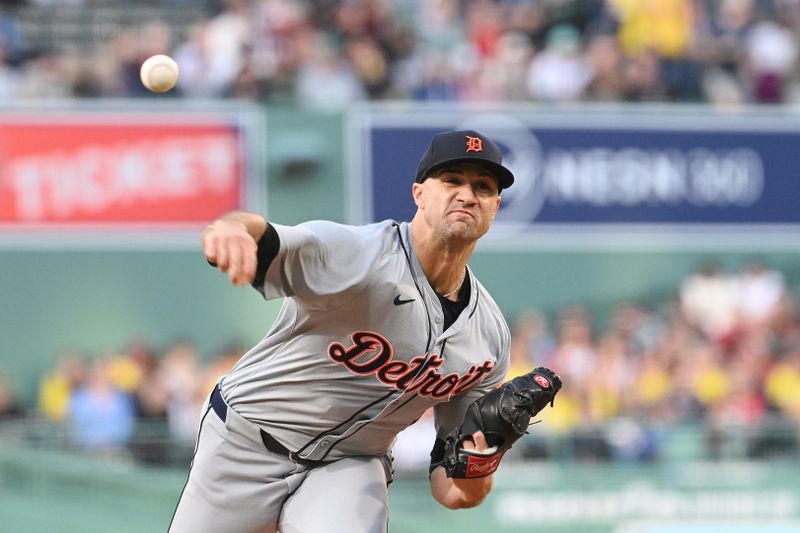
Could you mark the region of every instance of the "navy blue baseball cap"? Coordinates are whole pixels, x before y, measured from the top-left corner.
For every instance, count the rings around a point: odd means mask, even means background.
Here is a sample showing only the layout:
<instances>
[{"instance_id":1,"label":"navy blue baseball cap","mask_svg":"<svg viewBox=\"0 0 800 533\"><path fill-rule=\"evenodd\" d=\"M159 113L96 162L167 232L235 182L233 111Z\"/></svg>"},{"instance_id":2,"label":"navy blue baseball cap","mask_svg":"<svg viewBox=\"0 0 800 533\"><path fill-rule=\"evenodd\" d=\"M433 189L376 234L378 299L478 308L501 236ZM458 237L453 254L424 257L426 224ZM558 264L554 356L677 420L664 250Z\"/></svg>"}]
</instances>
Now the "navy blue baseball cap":
<instances>
[{"instance_id":1,"label":"navy blue baseball cap","mask_svg":"<svg viewBox=\"0 0 800 533\"><path fill-rule=\"evenodd\" d=\"M502 153L495 143L483 135L473 130L459 130L440 133L435 135L419 163L416 176L416 182L421 183L432 173L450 164L462 162L469 162L481 165L490 171L496 179L501 190L512 185L514 181L513 173L509 169L502 165Z\"/></svg>"}]
</instances>

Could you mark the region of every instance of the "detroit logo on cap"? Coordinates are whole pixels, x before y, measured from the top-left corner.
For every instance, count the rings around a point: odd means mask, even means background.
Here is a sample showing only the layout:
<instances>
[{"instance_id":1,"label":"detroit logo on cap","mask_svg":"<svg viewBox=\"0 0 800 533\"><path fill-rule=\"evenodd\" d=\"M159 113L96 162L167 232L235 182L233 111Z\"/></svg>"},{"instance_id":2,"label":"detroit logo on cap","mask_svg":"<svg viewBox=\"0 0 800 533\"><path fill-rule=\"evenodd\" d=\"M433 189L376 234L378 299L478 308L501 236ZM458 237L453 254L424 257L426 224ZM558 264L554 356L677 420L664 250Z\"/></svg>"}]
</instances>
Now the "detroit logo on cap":
<instances>
[{"instance_id":1,"label":"detroit logo on cap","mask_svg":"<svg viewBox=\"0 0 800 533\"><path fill-rule=\"evenodd\" d=\"M467 135L466 137L467 141L466 146L466 152L483 152L483 142L481 138Z\"/></svg>"}]
</instances>

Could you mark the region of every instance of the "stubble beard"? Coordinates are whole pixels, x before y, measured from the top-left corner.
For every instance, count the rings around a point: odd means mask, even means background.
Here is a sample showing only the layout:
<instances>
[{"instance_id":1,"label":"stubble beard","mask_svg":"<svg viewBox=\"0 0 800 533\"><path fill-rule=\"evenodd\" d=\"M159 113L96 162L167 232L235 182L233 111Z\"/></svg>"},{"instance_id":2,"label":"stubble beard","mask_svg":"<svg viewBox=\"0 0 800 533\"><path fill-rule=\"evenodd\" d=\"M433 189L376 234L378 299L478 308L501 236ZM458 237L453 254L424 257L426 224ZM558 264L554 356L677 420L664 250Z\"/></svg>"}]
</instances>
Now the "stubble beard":
<instances>
[{"instance_id":1,"label":"stubble beard","mask_svg":"<svg viewBox=\"0 0 800 533\"><path fill-rule=\"evenodd\" d=\"M469 224L461 222L443 221L439 226L438 234L443 242L457 242L463 244L470 244L478 240L485 232L480 230L477 224Z\"/></svg>"}]
</instances>

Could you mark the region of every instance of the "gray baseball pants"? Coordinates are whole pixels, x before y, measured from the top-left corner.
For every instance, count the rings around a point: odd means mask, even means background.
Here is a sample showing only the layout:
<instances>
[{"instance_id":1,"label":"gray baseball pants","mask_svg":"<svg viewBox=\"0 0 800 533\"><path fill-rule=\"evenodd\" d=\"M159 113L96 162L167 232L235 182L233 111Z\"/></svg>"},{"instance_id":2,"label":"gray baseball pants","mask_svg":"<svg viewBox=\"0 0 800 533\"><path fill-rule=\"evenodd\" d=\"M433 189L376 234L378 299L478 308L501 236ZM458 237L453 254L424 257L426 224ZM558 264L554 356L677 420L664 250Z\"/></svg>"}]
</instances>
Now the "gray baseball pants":
<instances>
[{"instance_id":1,"label":"gray baseball pants","mask_svg":"<svg viewBox=\"0 0 800 533\"><path fill-rule=\"evenodd\" d=\"M189 475L169 528L169 533L275 533L383 533L387 531L388 512L387 459L379 457L351 457L312 467L301 465L284 456L267 450L262 440L259 428L229 408L224 423L208 405L203 418Z\"/></svg>"}]
</instances>

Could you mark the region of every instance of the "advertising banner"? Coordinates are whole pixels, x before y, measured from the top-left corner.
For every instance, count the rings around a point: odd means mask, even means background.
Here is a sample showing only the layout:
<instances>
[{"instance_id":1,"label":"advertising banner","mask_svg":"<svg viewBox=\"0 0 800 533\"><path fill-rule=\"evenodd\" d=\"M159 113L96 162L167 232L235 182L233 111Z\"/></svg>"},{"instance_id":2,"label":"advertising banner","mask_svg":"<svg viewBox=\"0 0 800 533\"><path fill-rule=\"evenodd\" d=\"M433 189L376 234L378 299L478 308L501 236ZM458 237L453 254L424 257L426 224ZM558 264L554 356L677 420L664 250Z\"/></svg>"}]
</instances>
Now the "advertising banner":
<instances>
[{"instance_id":1,"label":"advertising banner","mask_svg":"<svg viewBox=\"0 0 800 533\"><path fill-rule=\"evenodd\" d=\"M706 110L621 110L559 112L524 107L517 109L469 112L462 109L395 111L390 108L370 108L353 122L355 135L363 149L355 161L365 182L356 184L353 192L360 200L351 212L355 220L365 222L391 218L406 221L414 212L410 189L419 159L435 133L452 129L474 129L492 138L504 153L504 163L515 173L515 185L502 193L502 205L490 237L555 232L674 232L751 232L772 229L800 234L800 211L795 208L793 199L800 197L800 122L790 115L745 113L719 116Z\"/></svg>"},{"instance_id":2,"label":"advertising banner","mask_svg":"<svg viewBox=\"0 0 800 533\"><path fill-rule=\"evenodd\" d=\"M52 114L0 113L0 234L23 234L33 239L50 232L73 236L88 232L139 234L147 238L160 232L191 230L229 210L247 208L251 203L259 176L254 175L254 169L246 124L237 113L129 111L71 111Z\"/></svg>"}]
</instances>

